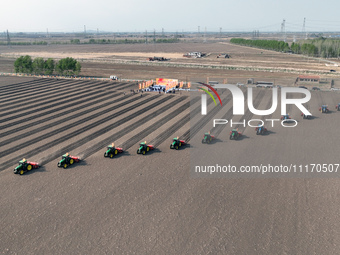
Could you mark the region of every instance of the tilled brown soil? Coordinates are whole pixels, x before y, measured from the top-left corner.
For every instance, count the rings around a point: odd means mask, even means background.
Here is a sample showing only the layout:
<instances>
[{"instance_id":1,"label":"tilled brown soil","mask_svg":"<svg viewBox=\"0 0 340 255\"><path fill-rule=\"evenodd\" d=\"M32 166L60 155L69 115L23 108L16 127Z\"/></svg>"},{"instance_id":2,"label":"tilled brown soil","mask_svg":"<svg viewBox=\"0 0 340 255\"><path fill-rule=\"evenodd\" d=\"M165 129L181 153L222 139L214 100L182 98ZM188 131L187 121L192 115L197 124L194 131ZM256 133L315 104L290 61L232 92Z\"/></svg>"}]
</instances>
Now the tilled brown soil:
<instances>
[{"instance_id":1,"label":"tilled brown soil","mask_svg":"<svg viewBox=\"0 0 340 255\"><path fill-rule=\"evenodd\" d=\"M22 46L2 47L0 57L0 72L13 72L13 62L19 56L27 54L34 58L39 57L59 59L65 57L73 57L80 61L82 65L81 75L88 76L108 77L112 74L124 79L144 79L167 78L179 79L185 81L205 81L208 76L210 80L217 80L221 82L225 79L230 83L246 83L248 78L253 78L257 81L268 81L280 85L293 85L298 75L307 73L311 71L321 74L321 78L335 81L336 86L340 86L340 81L338 73L340 69L334 66L325 66L339 61L335 59L330 60L311 58L305 56L276 52L231 44L227 42L221 43L183 43L165 44L107 45L59 45L37 46ZM207 57L194 59L182 57L184 53L198 51L208 53ZM159 62L149 62L148 57L168 57L171 61ZM229 53L232 58L217 58L218 54ZM231 69L219 69L218 66L230 66L234 68L241 68L241 70ZM196 68L195 65L208 66L212 65L216 68ZM182 64L192 67L175 67ZM329 69L335 69L337 73L331 73ZM166 66L169 62L173 66ZM291 70L286 72L285 68Z\"/></svg>"},{"instance_id":2,"label":"tilled brown soil","mask_svg":"<svg viewBox=\"0 0 340 255\"><path fill-rule=\"evenodd\" d=\"M338 137L339 113L333 108L340 100L340 94L335 92L312 92L312 99L307 105L316 118L303 121L297 108L289 106L290 115L299 121L297 128L267 127L272 132L266 136L256 136L254 128L238 126L245 138L238 141L228 141L230 126L212 127L211 118L231 118L231 95L224 91L220 91L224 107L215 106L209 101L209 113L206 118L200 115L200 94L131 94L129 89L136 89L138 84L129 82L83 81L0 77L0 164L1 252L5 254L257 254L336 254L339 249L338 178L332 178L248 178L194 178L190 172L197 157L212 162L252 165L264 163L281 164L338 163ZM17 161L23 158L41 163L42 167L20 176L12 173ZM271 90L257 89L254 94L254 105L262 109L270 107ZM66 169L57 168L57 162L65 152L82 157L81 162ZM201 147L202 134L210 129L219 141L206 147L211 154L197 155ZM112 159L104 158L105 147L112 142L121 147L127 152ZM144 156L136 154L138 143L145 140L156 146L156 150ZM177 151L168 149L172 139L176 135L189 141L190 145ZM320 104L328 104L332 112L324 115L318 111ZM258 119L246 108L245 118ZM279 107L270 117L280 118ZM239 121L241 116L233 119Z\"/></svg>"}]
</instances>

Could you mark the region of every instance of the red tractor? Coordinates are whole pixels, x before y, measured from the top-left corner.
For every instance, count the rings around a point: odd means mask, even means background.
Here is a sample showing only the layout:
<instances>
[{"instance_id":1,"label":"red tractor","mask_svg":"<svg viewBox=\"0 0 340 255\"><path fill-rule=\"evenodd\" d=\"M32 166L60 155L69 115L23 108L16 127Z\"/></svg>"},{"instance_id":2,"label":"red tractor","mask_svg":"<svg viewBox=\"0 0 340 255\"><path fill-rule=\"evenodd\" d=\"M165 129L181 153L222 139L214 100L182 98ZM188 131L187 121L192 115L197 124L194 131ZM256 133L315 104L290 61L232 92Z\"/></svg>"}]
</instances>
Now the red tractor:
<instances>
[{"instance_id":1,"label":"red tractor","mask_svg":"<svg viewBox=\"0 0 340 255\"><path fill-rule=\"evenodd\" d=\"M337 107L334 107L338 110L336 111L340 111L340 103L337 103L339 104L335 106Z\"/></svg>"}]
</instances>

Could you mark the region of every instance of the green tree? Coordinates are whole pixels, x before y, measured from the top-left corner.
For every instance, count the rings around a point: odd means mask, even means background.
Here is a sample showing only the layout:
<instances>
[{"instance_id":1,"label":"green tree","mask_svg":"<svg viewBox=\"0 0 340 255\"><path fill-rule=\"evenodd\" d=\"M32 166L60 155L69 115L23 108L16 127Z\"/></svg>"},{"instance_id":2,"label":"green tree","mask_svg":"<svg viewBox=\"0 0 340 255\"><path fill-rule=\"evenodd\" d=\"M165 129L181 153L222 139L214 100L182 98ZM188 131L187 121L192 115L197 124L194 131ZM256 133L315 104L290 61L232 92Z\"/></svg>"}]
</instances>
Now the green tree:
<instances>
[{"instance_id":1,"label":"green tree","mask_svg":"<svg viewBox=\"0 0 340 255\"><path fill-rule=\"evenodd\" d=\"M79 75L79 74L81 70L81 64L77 61L75 68L75 74L78 75Z\"/></svg>"},{"instance_id":2,"label":"green tree","mask_svg":"<svg viewBox=\"0 0 340 255\"><path fill-rule=\"evenodd\" d=\"M27 56L22 56L17 59L14 64L15 72L26 73L32 73L33 69L32 62L32 60L30 56L26 55Z\"/></svg>"},{"instance_id":3,"label":"green tree","mask_svg":"<svg viewBox=\"0 0 340 255\"><path fill-rule=\"evenodd\" d=\"M77 65L78 61L72 58L68 57L58 61L58 62L56 65L56 71L61 75L71 75L75 74L78 69L80 73L81 66L79 64L77 70Z\"/></svg>"},{"instance_id":4,"label":"green tree","mask_svg":"<svg viewBox=\"0 0 340 255\"><path fill-rule=\"evenodd\" d=\"M14 68L16 73L23 73L23 56L22 56L18 58L17 58L15 62L14 63Z\"/></svg>"},{"instance_id":5,"label":"green tree","mask_svg":"<svg viewBox=\"0 0 340 255\"><path fill-rule=\"evenodd\" d=\"M43 58L41 57L39 57L34 59L32 65L33 73L36 74L43 74L45 70L45 62Z\"/></svg>"},{"instance_id":6,"label":"green tree","mask_svg":"<svg viewBox=\"0 0 340 255\"><path fill-rule=\"evenodd\" d=\"M80 39L72 39L70 40L71 44L80 44Z\"/></svg>"},{"instance_id":7,"label":"green tree","mask_svg":"<svg viewBox=\"0 0 340 255\"><path fill-rule=\"evenodd\" d=\"M49 75L53 74L53 72L55 68L55 63L53 59L51 58L50 58L45 61L45 65L44 70L45 68L45 74Z\"/></svg>"},{"instance_id":8,"label":"green tree","mask_svg":"<svg viewBox=\"0 0 340 255\"><path fill-rule=\"evenodd\" d=\"M25 55L27 56L24 56L23 61L23 71L26 73L32 73L33 69L32 64L32 59L29 55Z\"/></svg>"}]
</instances>

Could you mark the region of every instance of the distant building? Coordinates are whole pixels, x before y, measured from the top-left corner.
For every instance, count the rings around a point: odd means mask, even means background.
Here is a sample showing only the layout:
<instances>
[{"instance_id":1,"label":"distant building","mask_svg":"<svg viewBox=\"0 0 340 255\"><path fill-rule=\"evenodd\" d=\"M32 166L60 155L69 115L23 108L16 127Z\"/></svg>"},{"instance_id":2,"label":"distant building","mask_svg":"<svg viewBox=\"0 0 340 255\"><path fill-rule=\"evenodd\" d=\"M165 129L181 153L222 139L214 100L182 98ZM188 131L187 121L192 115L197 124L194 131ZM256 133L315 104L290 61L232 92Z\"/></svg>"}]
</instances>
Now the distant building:
<instances>
[{"instance_id":1,"label":"distant building","mask_svg":"<svg viewBox=\"0 0 340 255\"><path fill-rule=\"evenodd\" d=\"M319 83L320 81L320 76L314 75L299 75L296 81L299 82L308 82Z\"/></svg>"},{"instance_id":2,"label":"distant building","mask_svg":"<svg viewBox=\"0 0 340 255\"><path fill-rule=\"evenodd\" d=\"M273 88L274 84L273 82L259 81L257 82L256 83L256 87L260 87L261 89L261 87L268 88Z\"/></svg>"}]
</instances>

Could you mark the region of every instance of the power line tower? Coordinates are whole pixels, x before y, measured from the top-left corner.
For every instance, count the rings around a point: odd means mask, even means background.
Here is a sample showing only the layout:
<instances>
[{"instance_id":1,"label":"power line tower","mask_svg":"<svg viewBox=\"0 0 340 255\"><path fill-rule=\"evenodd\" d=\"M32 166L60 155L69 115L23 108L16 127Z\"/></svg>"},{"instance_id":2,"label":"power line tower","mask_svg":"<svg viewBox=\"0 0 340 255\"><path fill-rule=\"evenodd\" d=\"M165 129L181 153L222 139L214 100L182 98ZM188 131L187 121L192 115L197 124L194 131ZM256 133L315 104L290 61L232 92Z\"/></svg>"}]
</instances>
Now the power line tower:
<instances>
[{"instance_id":1,"label":"power line tower","mask_svg":"<svg viewBox=\"0 0 340 255\"><path fill-rule=\"evenodd\" d=\"M283 19L283 22L281 24L281 33L282 39L285 43L286 41L286 36L285 23L285 19Z\"/></svg>"},{"instance_id":2,"label":"power line tower","mask_svg":"<svg viewBox=\"0 0 340 255\"><path fill-rule=\"evenodd\" d=\"M11 43L9 33L7 29L7 43L8 47L11 47Z\"/></svg>"},{"instance_id":3,"label":"power line tower","mask_svg":"<svg viewBox=\"0 0 340 255\"><path fill-rule=\"evenodd\" d=\"M306 20L306 18L304 18L302 30L302 38L305 34L305 39L308 39L306 30L305 26Z\"/></svg>"},{"instance_id":4,"label":"power line tower","mask_svg":"<svg viewBox=\"0 0 340 255\"><path fill-rule=\"evenodd\" d=\"M206 43L207 41L206 36L207 28L205 26L204 37L204 41L202 42Z\"/></svg>"}]
</instances>

